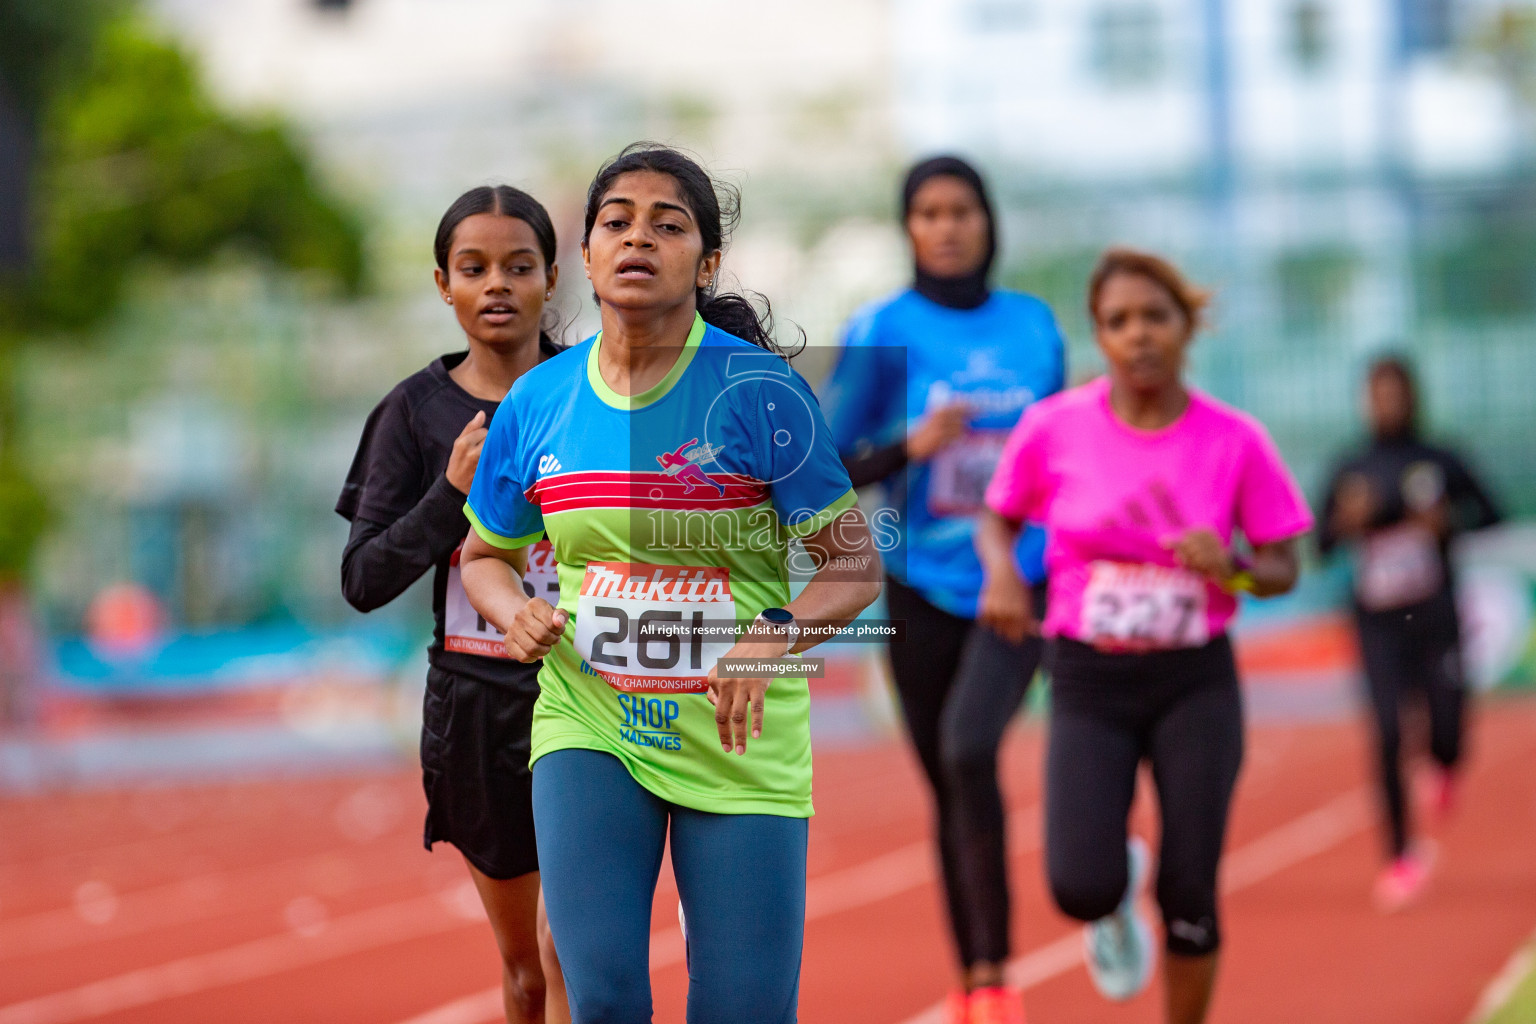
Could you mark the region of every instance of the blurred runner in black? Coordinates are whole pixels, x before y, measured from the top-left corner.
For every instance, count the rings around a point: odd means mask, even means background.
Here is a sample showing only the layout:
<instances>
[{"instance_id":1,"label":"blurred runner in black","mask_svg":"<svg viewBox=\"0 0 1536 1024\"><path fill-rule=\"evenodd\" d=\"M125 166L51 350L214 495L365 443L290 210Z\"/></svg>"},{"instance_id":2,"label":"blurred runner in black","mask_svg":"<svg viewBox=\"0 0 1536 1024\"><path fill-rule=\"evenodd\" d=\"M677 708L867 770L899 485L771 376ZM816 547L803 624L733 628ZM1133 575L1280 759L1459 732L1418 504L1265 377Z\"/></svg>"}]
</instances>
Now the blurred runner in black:
<instances>
[{"instance_id":1,"label":"blurred runner in black","mask_svg":"<svg viewBox=\"0 0 1536 1024\"><path fill-rule=\"evenodd\" d=\"M449 841L462 852L489 916L502 957L505 1012L509 1024L569 1021L563 987L543 916L531 805L530 730L539 666L510 659L500 634L470 607L460 580L459 557L470 525L462 512L491 418L514 382L530 368L561 350L539 326L557 279L555 234L548 213L532 196L505 185L472 189L453 203L439 224L434 245L437 288L465 331L469 350L440 357L396 386L370 414L336 510L353 524L342 562L342 591L353 606L366 613L393 600L432 567L435 629L430 649L421 749L424 786L428 802L424 842ZM546 542L532 550L526 584L553 601L559 592Z\"/></svg>"},{"instance_id":2,"label":"blurred runner in black","mask_svg":"<svg viewBox=\"0 0 1536 1024\"><path fill-rule=\"evenodd\" d=\"M1371 438L1366 447L1343 460L1331 478L1318 542L1324 555L1346 541L1355 549L1354 606L1370 702L1377 732L1380 780L1390 860L1375 887L1376 902L1384 910L1397 910L1419 895L1433 865L1433 847L1412 842L1401 765L1401 710L1408 694L1421 692L1428 707L1430 749L1436 768L1433 802L1441 812L1449 810L1455 794L1455 771L1460 759L1467 694L1449 548L1456 533L1490 526L1502 517L1487 493L1456 453L1423 442L1419 434L1417 390L1411 366L1400 357L1382 357L1371 366L1367 380L1367 405Z\"/></svg>"}]
</instances>

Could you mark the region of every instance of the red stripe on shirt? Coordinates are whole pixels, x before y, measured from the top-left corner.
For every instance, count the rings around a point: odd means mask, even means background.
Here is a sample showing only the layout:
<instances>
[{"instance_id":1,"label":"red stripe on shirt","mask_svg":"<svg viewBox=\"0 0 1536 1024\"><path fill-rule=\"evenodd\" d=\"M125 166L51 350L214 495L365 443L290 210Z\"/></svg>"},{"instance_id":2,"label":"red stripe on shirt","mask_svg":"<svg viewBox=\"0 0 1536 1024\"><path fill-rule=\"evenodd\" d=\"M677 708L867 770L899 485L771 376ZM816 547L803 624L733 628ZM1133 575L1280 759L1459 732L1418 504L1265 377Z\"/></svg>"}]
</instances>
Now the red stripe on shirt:
<instances>
[{"instance_id":1,"label":"red stripe on shirt","mask_svg":"<svg viewBox=\"0 0 1536 1024\"><path fill-rule=\"evenodd\" d=\"M706 474L717 487L696 483L691 490L686 482L668 474L656 472L593 471L564 473L541 478L525 491L525 496L545 514L581 509L612 508L632 508L690 510L719 510L749 508L762 504L768 497L768 488L764 482L745 475L724 473Z\"/></svg>"}]
</instances>

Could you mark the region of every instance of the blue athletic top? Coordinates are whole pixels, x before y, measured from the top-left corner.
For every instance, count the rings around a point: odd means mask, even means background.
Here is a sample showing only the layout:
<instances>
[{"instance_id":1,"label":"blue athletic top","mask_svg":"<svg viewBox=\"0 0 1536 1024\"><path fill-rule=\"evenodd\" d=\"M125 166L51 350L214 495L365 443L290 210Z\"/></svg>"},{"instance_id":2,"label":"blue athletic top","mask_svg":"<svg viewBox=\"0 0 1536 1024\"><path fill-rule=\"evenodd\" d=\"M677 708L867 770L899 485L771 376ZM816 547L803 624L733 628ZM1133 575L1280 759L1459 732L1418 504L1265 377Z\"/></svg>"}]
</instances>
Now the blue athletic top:
<instances>
[{"instance_id":1,"label":"blue athletic top","mask_svg":"<svg viewBox=\"0 0 1536 1024\"><path fill-rule=\"evenodd\" d=\"M1049 307L1035 296L995 290L981 306L966 311L942 306L909 289L860 309L845 327L842 355L829 383L827 400L834 439L841 453L854 454L861 446L891 444L928 411L961 399L974 408L969 434L923 463L911 463L889 481L889 507L870 516L877 529L899 538L886 563L892 574L921 593L933 605L958 616L974 618L983 575L973 542L975 518L1004 440L1028 405L1062 389L1066 373L1062 334ZM1017 551L1021 571L1032 583L1043 579L1044 532L1032 526L1023 531Z\"/></svg>"}]
</instances>

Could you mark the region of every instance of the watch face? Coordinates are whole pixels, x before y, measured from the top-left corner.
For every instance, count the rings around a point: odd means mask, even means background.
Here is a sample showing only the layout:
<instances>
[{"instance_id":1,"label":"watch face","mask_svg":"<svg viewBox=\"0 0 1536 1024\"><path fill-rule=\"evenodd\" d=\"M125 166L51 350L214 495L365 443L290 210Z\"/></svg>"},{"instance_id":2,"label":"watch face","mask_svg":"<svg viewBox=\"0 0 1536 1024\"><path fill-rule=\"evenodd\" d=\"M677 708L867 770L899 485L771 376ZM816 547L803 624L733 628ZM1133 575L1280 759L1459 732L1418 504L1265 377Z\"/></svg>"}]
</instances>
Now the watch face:
<instances>
[{"instance_id":1,"label":"watch face","mask_svg":"<svg viewBox=\"0 0 1536 1024\"><path fill-rule=\"evenodd\" d=\"M793 614L782 608L770 608L764 610L760 613L762 618L773 625L784 626L790 625L794 620Z\"/></svg>"}]
</instances>

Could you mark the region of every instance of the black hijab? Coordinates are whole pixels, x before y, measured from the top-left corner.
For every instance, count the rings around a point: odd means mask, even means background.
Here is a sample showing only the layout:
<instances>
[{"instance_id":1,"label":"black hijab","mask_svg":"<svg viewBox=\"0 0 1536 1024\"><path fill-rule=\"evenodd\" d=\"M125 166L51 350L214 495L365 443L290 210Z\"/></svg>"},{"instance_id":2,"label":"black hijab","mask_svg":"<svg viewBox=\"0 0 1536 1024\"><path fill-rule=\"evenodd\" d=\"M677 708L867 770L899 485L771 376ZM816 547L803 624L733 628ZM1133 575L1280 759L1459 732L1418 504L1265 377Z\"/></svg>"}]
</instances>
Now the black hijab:
<instances>
[{"instance_id":1,"label":"black hijab","mask_svg":"<svg viewBox=\"0 0 1536 1024\"><path fill-rule=\"evenodd\" d=\"M971 273L951 278L943 278L930 275L914 264L914 290L937 304L956 309L967 310L980 307L989 297L988 276L996 254L996 230L994 213L983 181L979 173L967 162L955 156L944 155L927 159L916 164L909 170L902 190L902 220L904 226L911 211L913 199L919 188L932 177L949 176L963 181L974 190L988 222L988 240L986 254L980 265Z\"/></svg>"}]
</instances>

